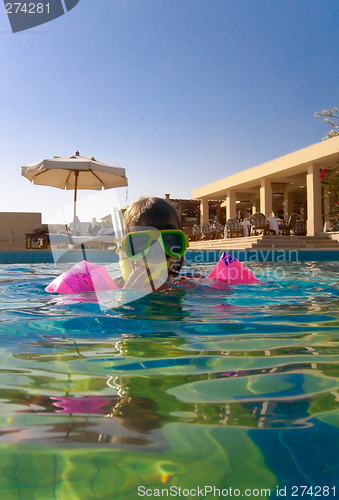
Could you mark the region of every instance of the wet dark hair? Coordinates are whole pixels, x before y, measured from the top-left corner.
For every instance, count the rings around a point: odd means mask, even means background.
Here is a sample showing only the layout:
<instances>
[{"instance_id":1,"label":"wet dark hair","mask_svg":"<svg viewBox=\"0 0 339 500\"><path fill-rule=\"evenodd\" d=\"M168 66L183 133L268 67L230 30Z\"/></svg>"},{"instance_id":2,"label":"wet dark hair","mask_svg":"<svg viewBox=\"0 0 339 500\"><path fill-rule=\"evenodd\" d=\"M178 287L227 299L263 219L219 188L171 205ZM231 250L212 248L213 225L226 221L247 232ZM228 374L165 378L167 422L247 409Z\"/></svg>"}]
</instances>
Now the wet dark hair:
<instances>
[{"instance_id":1,"label":"wet dark hair","mask_svg":"<svg viewBox=\"0 0 339 500\"><path fill-rule=\"evenodd\" d=\"M172 217L176 220L178 229L181 229L181 224L180 215L176 208L168 201L162 198L154 197L147 198L140 198L131 204L126 211L124 215L125 222L127 227L136 226L149 226L160 230L168 228L168 222Z\"/></svg>"}]
</instances>

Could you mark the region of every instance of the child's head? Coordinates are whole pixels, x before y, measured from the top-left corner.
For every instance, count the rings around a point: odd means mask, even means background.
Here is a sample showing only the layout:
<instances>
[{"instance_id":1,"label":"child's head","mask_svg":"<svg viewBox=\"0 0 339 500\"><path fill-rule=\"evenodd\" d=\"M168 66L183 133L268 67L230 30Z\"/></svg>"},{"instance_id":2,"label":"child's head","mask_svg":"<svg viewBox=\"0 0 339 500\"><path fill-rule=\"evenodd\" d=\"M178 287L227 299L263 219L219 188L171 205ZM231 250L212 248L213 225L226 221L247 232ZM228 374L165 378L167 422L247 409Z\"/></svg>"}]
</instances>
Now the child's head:
<instances>
[{"instance_id":1,"label":"child's head","mask_svg":"<svg viewBox=\"0 0 339 500\"><path fill-rule=\"evenodd\" d=\"M164 199L155 197L148 198L140 198L130 205L124 214L124 218L127 228L135 226L150 226L159 230L168 229L181 229L180 215L176 209L171 203Z\"/></svg>"},{"instance_id":2,"label":"child's head","mask_svg":"<svg viewBox=\"0 0 339 500\"><path fill-rule=\"evenodd\" d=\"M140 198L130 205L124 214L124 218L128 233L129 232L133 232L137 226L140 231L140 226L152 227L158 230L175 229L173 230L181 229L180 215L175 207L168 201L164 199L155 197L151 197L149 198ZM166 259L170 262L168 271L170 276L174 276L178 274L184 262L184 256L182 256L177 258L166 255Z\"/></svg>"}]
</instances>

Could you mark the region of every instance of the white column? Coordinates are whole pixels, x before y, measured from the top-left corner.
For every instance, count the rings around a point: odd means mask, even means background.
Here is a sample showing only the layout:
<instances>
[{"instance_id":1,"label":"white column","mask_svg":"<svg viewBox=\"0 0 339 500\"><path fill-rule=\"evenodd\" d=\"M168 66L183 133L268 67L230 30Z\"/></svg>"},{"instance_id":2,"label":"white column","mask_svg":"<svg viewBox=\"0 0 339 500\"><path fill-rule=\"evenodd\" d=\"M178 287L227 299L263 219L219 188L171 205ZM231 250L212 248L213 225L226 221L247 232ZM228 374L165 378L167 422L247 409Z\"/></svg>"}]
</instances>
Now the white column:
<instances>
[{"instance_id":1,"label":"white column","mask_svg":"<svg viewBox=\"0 0 339 500\"><path fill-rule=\"evenodd\" d=\"M235 218L236 216L236 200L235 191L229 190L227 191L226 204L226 220L230 218Z\"/></svg>"},{"instance_id":2,"label":"white column","mask_svg":"<svg viewBox=\"0 0 339 500\"><path fill-rule=\"evenodd\" d=\"M206 198L202 198L204 199L201 199L200 209L201 213L201 216L200 220L201 224L209 224L209 208L208 199Z\"/></svg>"},{"instance_id":3,"label":"white column","mask_svg":"<svg viewBox=\"0 0 339 500\"><path fill-rule=\"evenodd\" d=\"M260 211L266 215L266 216L270 216L272 212L272 190L271 181L267 179L262 179L261 181L260 194Z\"/></svg>"},{"instance_id":4,"label":"white column","mask_svg":"<svg viewBox=\"0 0 339 500\"><path fill-rule=\"evenodd\" d=\"M306 176L307 198L307 235L313 236L322 231L322 223L321 200L321 185L319 177L319 166L311 164L308 168Z\"/></svg>"}]
</instances>

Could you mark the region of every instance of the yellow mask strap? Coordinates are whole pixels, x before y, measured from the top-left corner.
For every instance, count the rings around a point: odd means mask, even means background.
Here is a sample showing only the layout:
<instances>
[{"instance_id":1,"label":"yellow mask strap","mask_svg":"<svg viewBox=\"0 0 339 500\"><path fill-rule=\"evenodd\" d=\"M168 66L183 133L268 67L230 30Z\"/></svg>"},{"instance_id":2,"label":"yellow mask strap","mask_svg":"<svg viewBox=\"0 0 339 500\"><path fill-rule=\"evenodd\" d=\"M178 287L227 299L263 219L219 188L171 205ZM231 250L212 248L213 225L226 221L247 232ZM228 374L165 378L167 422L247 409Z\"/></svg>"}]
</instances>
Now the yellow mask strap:
<instances>
[{"instance_id":1,"label":"yellow mask strap","mask_svg":"<svg viewBox=\"0 0 339 500\"><path fill-rule=\"evenodd\" d=\"M170 260L166 260L158 263L152 263L148 266L152 269L155 268L152 272L149 277L146 278L142 285L144 285L148 283L152 280L152 281L156 280L160 276L163 271L167 271L170 265Z\"/></svg>"}]
</instances>

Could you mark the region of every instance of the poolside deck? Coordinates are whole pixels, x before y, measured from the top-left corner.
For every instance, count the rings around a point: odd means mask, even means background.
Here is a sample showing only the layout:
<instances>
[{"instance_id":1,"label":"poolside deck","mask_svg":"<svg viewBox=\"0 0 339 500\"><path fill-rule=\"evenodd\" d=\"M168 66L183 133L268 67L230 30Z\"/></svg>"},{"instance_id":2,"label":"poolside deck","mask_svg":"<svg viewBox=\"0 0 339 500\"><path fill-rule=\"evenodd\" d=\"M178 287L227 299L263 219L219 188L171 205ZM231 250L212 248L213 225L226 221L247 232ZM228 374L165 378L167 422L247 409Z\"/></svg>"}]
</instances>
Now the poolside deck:
<instances>
[{"instance_id":1,"label":"poolside deck","mask_svg":"<svg viewBox=\"0 0 339 500\"><path fill-rule=\"evenodd\" d=\"M329 250L334 250L339 251L339 242L331 237L328 233L324 233L314 236L285 236L267 235L243 237L201 241L190 242L190 250L206 250L210 249L217 250L261 250L266 249L281 250L299 250L306 249Z\"/></svg>"},{"instance_id":2,"label":"poolside deck","mask_svg":"<svg viewBox=\"0 0 339 500\"><path fill-rule=\"evenodd\" d=\"M215 262L219 259L221 251L227 251L241 261L249 261L267 262L283 260L290 262L299 260L304 261L339 261L339 241L332 238L339 237L339 233L330 234L325 233L317 236L256 236L191 242L185 257L187 262ZM26 249L24 243L0 242L0 264L15 264L24 263L28 264L49 263L75 263L84 259L84 255L81 249L56 249L52 252L51 248L45 249ZM88 261L96 263L107 263L118 262L118 256L113 249L85 249L85 257Z\"/></svg>"}]
</instances>

